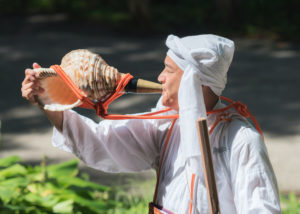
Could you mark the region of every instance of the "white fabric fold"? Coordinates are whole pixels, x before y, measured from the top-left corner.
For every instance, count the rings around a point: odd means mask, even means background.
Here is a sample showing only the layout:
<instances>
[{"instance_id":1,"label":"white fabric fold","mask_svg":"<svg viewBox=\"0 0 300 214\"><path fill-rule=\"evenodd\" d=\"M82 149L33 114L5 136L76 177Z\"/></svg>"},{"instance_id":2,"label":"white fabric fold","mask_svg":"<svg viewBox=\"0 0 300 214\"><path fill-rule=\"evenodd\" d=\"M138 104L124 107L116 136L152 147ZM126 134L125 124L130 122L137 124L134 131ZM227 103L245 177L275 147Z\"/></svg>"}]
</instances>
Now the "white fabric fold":
<instances>
[{"instance_id":1,"label":"white fabric fold","mask_svg":"<svg viewBox=\"0 0 300 214\"><path fill-rule=\"evenodd\" d=\"M182 144L180 145L180 149L184 157L186 158L200 155L200 148L198 142L198 135L196 127L196 119L202 117L206 118L206 110L202 93L202 89L200 76L198 71L192 65L188 65L185 70L182 78L178 95L179 99L178 101L180 106L179 111L179 115L181 139ZM197 99L194 98L197 97Z\"/></svg>"},{"instance_id":2,"label":"white fabric fold","mask_svg":"<svg viewBox=\"0 0 300 214\"><path fill-rule=\"evenodd\" d=\"M209 86L213 90L216 95L220 95L225 87L227 80L227 72L232 60L234 51L234 42L230 40L223 37L218 36L209 34L210 35L205 35L191 36L182 38L172 35L168 36L166 44L169 49L168 54L183 71L185 71L185 67L189 64L194 66L199 71L203 85ZM186 62L185 65L183 65L173 57L174 55L178 58ZM171 55L170 52L174 52Z\"/></svg>"},{"instance_id":3,"label":"white fabric fold","mask_svg":"<svg viewBox=\"0 0 300 214\"><path fill-rule=\"evenodd\" d=\"M171 35L167 39L166 44L169 48L167 55L184 71L179 88L178 98L180 121L181 144L180 149L185 159L185 162L198 175L201 163L195 162L193 163L187 159L202 155L201 154L198 139L198 135L196 127L196 120L201 117L206 118L206 111L202 89L202 85L209 86L216 95L220 95L225 87L227 80L227 72L233 57L234 47L233 41L216 35L204 35L192 36L181 38Z\"/></svg>"},{"instance_id":4,"label":"white fabric fold","mask_svg":"<svg viewBox=\"0 0 300 214\"><path fill-rule=\"evenodd\" d=\"M220 209L227 213L234 214L272 213L277 214L281 213L276 179L269 160L267 150L259 134L245 118L237 113L230 123L222 122L210 137L212 153L215 169L216 182L220 201ZM79 115L73 111L64 111L63 134L54 128L54 132L52 142L54 146L66 151L73 153L90 167L107 172L139 172L152 167L157 170L159 166L159 161L170 125L170 120L138 120L112 121L106 120L96 123L88 118ZM190 158L185 166L178 146L182 144L180 137L180 125L178 120L174 126L166 152L166 157L162 166L160 184L158 188L158 204L175 213L188 213L190 198L191 178L193 171L190 166L195 166L195 162L201 164L201 157ZM193 206L193 213L209 214L209 208L203 175L199 173L195 178ZM215 115L209 115L207 121L209 125L215 121ZM166 108L159 102L154 112ZM217 102L215 109L224 108L224 104ZM234 109L229 109L225 113L234 113Z\"/></svg>"}]
</instances>

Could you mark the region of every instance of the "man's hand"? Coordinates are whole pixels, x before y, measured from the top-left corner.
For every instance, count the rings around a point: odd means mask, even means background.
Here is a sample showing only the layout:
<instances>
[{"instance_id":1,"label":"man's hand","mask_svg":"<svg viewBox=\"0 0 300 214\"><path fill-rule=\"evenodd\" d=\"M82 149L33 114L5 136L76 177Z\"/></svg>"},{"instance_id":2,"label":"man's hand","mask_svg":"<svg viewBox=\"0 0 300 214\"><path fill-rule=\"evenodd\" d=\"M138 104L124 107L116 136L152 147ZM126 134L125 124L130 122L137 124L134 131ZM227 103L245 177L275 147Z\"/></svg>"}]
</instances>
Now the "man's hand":
<instances>
[{"instance_id":1,"label":"man's hand","mask_svg":"<svg viewBox=\"0 0 300 214\"><path fill-rule=\"evenodd\" d=\"M33 104L37 104L34 97L35 95L39 95L45 91L40 85L39 81L38 81L36 73L31 69L26 69L25 72L25 78L22 83L22 89L21 87L22 96L26 99ZM63 126L63 113L61 112L47 111L41 108L44 112L52 124L61 132L62 132ZM39 68L41 67L38 63L33 63L33 68Z\"/></svg>"},{"instance_id":2,"label":"man's hand","mask_svg":"<svg viewBox=\"0 0 300 214\"><path fill-rule=\"evenodd\" d=\"M38 95L44 92L44 91L43 87L42 89L37 78L37 76L35 72L31 69L26 69L25 72L25 77L22 83L22 89L21 87L22 97L26 99L33 104L36 104L36 102L34 98L34 95ZM33 68L38 68L42 67L38 64L36 63L33 63Z\"/></svg>"}]
</instances>

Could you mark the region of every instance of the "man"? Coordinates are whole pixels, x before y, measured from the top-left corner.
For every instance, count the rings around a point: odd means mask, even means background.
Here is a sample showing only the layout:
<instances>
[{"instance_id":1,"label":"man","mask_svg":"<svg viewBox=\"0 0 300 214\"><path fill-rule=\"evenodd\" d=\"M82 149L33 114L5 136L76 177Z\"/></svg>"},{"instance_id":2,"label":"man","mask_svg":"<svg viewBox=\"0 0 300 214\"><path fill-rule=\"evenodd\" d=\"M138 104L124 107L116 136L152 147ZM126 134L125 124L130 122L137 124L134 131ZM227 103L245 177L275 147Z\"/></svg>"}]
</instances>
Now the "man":
<instances>
[{"instance_id":1,"label":"man","mask_svg":"<svg viewBox=\"0 0 300 214\"><path fill-rule=\"evenodd\" d=\"M169 50L165 59L165 67L158 78L163 87L163 94L157 105L155 111L169 106L173 111L164 114L174 114L179 112L179 120L173 122L167 119L157 120L130 120L112 121L106 120L97 124L73 111L57 112L44 111L55 127L53 135L53 145L66 151L72 152L91 167L108 172L136 172L153 168L159 171L158 184L152 205L162 213L209 213L208 202L195 123L196 119L200 116L207 116L208 126L211 132L210 140L221 212L230 214L239 213L281 213L276 180L262 137L250 123L234 108L228 109L219 99L227 79L227 72L233 57L234 45L232 41L225 38L213 35L203 35L180 38L170 35L166 42ZM23 97L34 103L33 95L43 93L32 70L27 69L22 88ZM40 67L34 63L33 68Z\"/></svg>"}]
</instances>

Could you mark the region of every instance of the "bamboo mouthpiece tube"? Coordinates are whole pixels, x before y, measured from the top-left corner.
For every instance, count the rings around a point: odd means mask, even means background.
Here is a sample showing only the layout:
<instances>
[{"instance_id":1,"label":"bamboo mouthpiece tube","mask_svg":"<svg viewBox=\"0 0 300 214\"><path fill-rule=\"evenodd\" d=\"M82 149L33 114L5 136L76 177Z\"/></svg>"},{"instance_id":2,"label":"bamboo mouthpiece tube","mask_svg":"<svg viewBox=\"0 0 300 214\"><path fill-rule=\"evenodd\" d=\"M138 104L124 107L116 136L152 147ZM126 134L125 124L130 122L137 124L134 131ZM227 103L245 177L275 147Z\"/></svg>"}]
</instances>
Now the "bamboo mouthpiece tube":
<instances>
[{"instance_id":1,"label":"bamboo mouthpiece tube","mask_svg":"<svg viewBox=\"0 0 300 214\"><path fill-rule=\"evenodd\" d=\"M161 93L162 91L162 86L161 84L149 81L137 78L132 78L134 79L131 79L125 88L125 92L132 93Z\"/></svg>"}]
</instances>

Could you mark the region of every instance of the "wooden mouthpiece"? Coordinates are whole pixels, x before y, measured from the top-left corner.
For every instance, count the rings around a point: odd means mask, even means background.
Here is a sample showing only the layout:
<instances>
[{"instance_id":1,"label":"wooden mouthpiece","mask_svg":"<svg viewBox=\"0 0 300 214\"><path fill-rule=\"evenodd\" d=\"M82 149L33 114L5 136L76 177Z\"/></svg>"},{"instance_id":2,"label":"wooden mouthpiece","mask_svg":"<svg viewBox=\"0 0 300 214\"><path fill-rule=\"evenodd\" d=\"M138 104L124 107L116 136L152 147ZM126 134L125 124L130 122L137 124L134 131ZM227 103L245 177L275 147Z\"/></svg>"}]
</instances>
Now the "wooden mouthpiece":
<instances>
[{"instance_id":1,"label":"wooden mouthpiece","mask_svg":"<svg viewBox=\"0 0 300 214\"><path fill-rule=\"evenodd\" d=\"M132 78L125 88L125 92L132 93L162 93L162 86L161 84L149 81L137 78Z\"/></svg>"}]
</instances>

